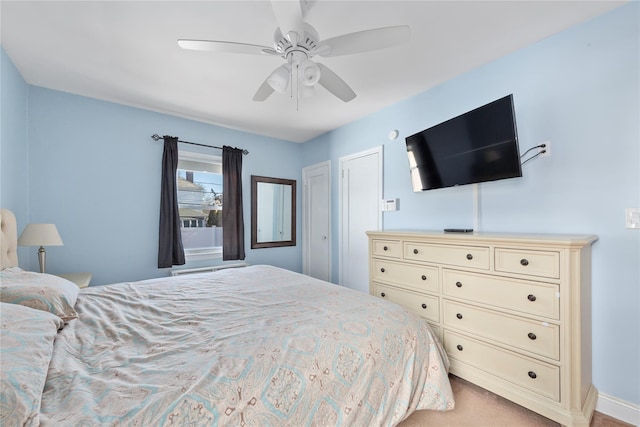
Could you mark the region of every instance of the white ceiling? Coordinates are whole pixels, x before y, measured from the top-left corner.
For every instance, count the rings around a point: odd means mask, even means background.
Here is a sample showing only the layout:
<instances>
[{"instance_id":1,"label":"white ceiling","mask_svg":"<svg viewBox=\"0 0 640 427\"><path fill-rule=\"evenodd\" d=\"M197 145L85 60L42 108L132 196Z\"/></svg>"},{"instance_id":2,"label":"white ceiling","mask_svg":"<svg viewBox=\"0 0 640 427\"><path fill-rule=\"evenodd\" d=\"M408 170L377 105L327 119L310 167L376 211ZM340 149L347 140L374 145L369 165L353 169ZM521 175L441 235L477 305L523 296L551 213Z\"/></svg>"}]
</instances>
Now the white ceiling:
<instances>
[{"instance_id":1,"label":"white ceiling","mask_svg":"<svg viewBox=\"0 0 640 427\"><path fill-rule=\"evenodd\" d=\"M366 29L407 24L411 29L411 42L402 46L342 57L314 59L335 71L358 95L352 102L344 103L319 87L314 97L302 99L297 111L295 99L276 92L264 102L251 101L254 93L272 70L285 62L279 57L188 51L177 47L177 38L221 40L270 46L277 25L269 1L4 1L0 3L2 46L29 84L165 113L281 139L302 142L421 92L492 60L612 9L625 2L614 1L316 1L305 19L319 32L320 40Z\"/></svg>"}]
</instances>

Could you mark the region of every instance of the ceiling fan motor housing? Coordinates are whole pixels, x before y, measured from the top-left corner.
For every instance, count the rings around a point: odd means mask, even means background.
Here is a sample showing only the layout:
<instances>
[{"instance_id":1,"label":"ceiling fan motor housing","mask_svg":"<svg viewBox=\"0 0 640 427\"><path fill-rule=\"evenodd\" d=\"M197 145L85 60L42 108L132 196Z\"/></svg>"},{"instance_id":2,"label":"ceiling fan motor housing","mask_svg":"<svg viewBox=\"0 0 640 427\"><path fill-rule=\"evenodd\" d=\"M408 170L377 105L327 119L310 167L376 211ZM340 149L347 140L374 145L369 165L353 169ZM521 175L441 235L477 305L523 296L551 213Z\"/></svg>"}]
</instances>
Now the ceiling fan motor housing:
<instances>
[{"instance_id":1,"label":"ceiling fan motor housing","mask_svg":"<svg viewBox=\"0 0 640 427\"><path fill-rule=\"evenodd\" d=\"M314 51L319 47L319 39L317 31L312 26L305 22L304 25L304 34L298 38L296 45L292 44L290 40L282 34L280 28L277 28L274 34L274 50L280 54L287 60L289 54L293 51L299 51L305 53L306 57L310 58L314 55Z\"/></svg>"}]
</instances>

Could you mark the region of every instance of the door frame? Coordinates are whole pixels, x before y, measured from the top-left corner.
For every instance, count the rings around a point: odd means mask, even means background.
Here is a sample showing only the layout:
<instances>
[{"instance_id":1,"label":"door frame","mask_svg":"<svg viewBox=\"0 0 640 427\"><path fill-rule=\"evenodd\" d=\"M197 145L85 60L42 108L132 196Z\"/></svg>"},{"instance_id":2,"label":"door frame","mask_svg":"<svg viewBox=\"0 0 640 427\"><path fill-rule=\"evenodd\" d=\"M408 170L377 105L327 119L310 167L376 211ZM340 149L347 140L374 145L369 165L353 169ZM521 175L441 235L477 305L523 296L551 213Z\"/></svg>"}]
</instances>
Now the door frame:
<instances>
[{"instance_id":1,"label":"door frame","mask_svg":"<svg viewBox=\"0 0 640 427\"><path fill-rule=\"evenodd\" d=\"M344 255L343 238L343 211L344 207L343 200L343 194L344 164L348 161L375 154L378 154L378 178L376 181L378 197L378 202L377 206L379 206L383 197L383 146L381 145L376 147L339 158L339 188L338 203L339 207L338 212L338 231L339 235L338 258L339 280L339 284L343 286L343 259ZM383 219L382 210L378 208L377 216L378 222L377 229L383 230Z\"/></svg>"},{"instance_id":2,"label":"door frame","mask_svg":"<svg viewBox=\"0 0 640 427\"><path fill-rule=\"evenodd\" d=\"M308 250L310 232L309 229L310 224L308 218L307 204L309 200L307 177L314 169L326 168L327 172L327 192L328 198L327 202L328 218L327 242L328 248L328 276L330 282L332 275L332 229L331 190L331 160L321 162L303 168L302 173L303 188L302 193L302 213L303 217L302 230L303 231L302 242L303 274L307 274L309 269L308 261L309 249Z\"/></svg>"}]
</instances>

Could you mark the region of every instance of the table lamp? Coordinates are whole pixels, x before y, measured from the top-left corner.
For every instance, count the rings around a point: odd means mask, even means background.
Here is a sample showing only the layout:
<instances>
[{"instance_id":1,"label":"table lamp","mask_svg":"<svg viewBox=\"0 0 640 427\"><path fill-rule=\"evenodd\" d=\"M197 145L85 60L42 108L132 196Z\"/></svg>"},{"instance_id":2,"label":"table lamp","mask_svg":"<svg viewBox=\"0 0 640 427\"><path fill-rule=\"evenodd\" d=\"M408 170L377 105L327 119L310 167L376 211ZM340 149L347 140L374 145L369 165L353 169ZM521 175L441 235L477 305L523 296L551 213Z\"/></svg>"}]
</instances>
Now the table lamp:
<instances>
[{"instance_id":1,"label":"table lamp","mask_svg":"<svg viewBox=\"0 0 640 427\"><path fill-rule=\"evenodd\" d=\"M62 246L63 243L55 225L53 224L43 224L31 223L26 226L18 240L18 246L40 246L38 252L39 264L41 273L45 273L46 255L44 246Z\"/></svg>"}]
</instances>

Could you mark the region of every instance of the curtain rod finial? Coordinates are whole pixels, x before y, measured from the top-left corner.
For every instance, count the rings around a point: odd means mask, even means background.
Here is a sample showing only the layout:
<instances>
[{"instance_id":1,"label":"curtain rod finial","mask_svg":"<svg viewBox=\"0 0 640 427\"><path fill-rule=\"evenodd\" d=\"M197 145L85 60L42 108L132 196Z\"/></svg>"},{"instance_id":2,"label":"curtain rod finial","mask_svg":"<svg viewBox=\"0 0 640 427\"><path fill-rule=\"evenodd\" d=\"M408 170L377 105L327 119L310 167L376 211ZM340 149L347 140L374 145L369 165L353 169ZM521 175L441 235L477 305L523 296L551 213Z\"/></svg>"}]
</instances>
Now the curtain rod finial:
<instances>
[{"instance_id":1,"label":"curtain rod finial","mask_svg":"<svg viewBox=\"0 0 640 427\"><path fill-rule=\"evenodd\" d=\"M150 137L154 140L157 141L161 139L162 139L158 134L154 134Z\"/></svg>"}]
</instances>

